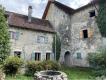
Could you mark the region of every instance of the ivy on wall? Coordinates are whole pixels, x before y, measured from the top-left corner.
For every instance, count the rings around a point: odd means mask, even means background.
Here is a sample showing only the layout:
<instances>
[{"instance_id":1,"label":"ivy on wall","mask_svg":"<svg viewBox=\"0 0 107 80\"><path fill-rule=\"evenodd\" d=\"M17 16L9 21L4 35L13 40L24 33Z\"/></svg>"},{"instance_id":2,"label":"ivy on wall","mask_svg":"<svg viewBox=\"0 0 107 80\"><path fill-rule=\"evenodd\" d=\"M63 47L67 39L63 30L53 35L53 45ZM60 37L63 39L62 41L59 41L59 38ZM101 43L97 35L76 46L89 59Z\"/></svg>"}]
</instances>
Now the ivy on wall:
<instances>
[{"instance_id":1,"label":"ivy on wall","mask_svg":"<svg viewBox=\"0 0 107 80\"><path fill-rule=\"evenodd\" d=\"M53 48L53 52L55 53L55 48L56 46L56 57L55 55L57 62L59 60L61 48L61 44L59 36L56 34L55 35L53 38L53 46L52 44ZM56 36L56 40L55 38ZM55 44L56 44L57 45L55 45Z\"/></svg>"},{"instance_id":2,"label":"ivy on wall","mask_svg":"<svg viewBox=\"0 0 107 80\"><path fill-rule=\"evenodd\" d=\"M105 37L106 37L106 0L99 0L99 8L98 12L97 23L102 36Z\"/></svg>"}]
</instances>

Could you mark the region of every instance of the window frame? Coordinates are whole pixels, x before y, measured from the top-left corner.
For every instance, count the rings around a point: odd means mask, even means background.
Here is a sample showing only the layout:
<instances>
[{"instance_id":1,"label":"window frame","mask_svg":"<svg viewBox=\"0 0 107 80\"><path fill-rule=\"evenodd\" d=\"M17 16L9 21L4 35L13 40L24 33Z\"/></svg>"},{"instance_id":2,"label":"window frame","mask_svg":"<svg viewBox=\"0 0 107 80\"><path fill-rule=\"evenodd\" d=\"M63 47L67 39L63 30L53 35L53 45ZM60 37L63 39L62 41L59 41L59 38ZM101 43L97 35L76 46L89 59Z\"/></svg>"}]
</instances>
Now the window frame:
<instances>
[{"instance_id":1,"label":"window frame","mask_svg":"<svg viewBox=\"0 0 107 80\"><path fill-rule=\"evenodd\" d=\"M46 36L37 36L37 43L43 43L47 44L48 42L48 37Z\"/></svg>"},{"instance_id":2,"label":"window frame","mask_svg":"<svg viewBox=\"0 0 107 80\"><path fill-rule=\"evenodd\" d=\"M94 10L90 10L89 13L89 17L95 17L96 15L96 11ZM93 14L94 12L94 16Z\"/></svg>"},{"instance_id":3,"label":"window frame","mask_svg":"<svg viewBox=\"0 0 107 80\"><path fill-rule=\"evenodd\" d=\"M87 39L89 34L88 35L88 29L84 29L82 30L83 36L84 37L82 38ZM86 31L87 33L83 32Z\"/></svg>"},{"instance_id":4,"label":"window frame","mask_svg":"<svg viewBox=\"0 0 107 80\"><path fill-rule=\"evenodd\" d=\"M21 58L21 56L22 52L20 51L14 51L14 56L16 56L20 58Z\"/></svg>"},{"instance_id":5,"label":"window frame","mask_svg":"<svg viewBox=\"0 0 107 80\"><path fill-rule=\"evenodd\" d=\"M50 60L50 54L52 53L46 53L46 60Z\"/></svg>"},{"instance_id":6,"label":"window frame","mask_svg":"<svg viewBox=\"0 0 107 80\"><path fill-rule=\"evenodd\" d=\"M35 52L35 61L40 61L41 59L41 53L37 52Z\"/></svg>"},{"instance_id":7,"label":"window frame","mask_svg":"<svg viewBox=\"0 0 107 80\"><path fill-rule=\"evenodd\" d=\"M77 60L78 59L82 59L82 56L80 52L77 52L76 55Z\"/></svg>"},{"instance_id":8,"label":"window frame","mask_svg":"<svg viewBox=\"0 0 107 80\"><path fill-rule=\"evenodd\" d=\"M10 37L11 39L18 40L19 38L19 32L17 31L9 31Z\"/></svg>"}]
</instances>

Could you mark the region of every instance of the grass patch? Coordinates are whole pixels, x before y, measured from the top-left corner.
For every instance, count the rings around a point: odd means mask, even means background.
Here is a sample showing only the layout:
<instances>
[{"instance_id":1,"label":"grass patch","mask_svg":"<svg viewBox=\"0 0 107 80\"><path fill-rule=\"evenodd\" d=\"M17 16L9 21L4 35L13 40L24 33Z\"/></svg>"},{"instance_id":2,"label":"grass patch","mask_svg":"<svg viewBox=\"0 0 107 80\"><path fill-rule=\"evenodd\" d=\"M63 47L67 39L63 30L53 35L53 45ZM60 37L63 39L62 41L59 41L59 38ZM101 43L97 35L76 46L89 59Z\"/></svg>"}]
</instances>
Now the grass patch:
<instances>
[{"instance_id":1,"label":"grass patch","mask_svg":"<svg viewBox=\"0 0 107 80\"><path fill-rule=\"evenodd\" d=\"M62 71L66 73L68 77L68 80L94 80L95 78L95 77L92 72L92 69L88 68L84 68L76 67L62 67Z\"/></svg>"},{"instance_id":2,"label":"grass patch","mask_svg":"<svg viewBox=\"0 0 107 80\"><path fill-rule=\"evenodd\" d=\"M15 77L8 76L7 75L5 80L33 80L33 77L29 77L24 75L16 75Z\"/></svg>"},{"instance_id":3,"label":"grass patch","mask_svg":"<svg viewBox=\"0 0 107 80\"><path fill-rule=\"evenodd\" d=\"M88 68L72 67L62 67L61 70L62 71L66 73L68 77L68 80L95 80L95 76L93 74L92 69ZM6 75L6 80L33 80L33 77L28 77L24 75L16 75L15 77L7 76Z\"/></svg>"}]
</instances>

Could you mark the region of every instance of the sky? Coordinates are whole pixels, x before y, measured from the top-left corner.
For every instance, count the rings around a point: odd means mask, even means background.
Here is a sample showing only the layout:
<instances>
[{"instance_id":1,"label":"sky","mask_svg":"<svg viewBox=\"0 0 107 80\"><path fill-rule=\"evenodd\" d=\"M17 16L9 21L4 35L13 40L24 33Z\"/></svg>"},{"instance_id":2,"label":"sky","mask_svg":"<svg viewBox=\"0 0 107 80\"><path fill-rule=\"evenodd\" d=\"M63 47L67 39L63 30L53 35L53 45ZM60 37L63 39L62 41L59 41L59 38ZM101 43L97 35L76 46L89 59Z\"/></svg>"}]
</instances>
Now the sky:
<instances>
[{"instance_id":1,"label":"sky","mask_svg":"<svg viewBox=\"0 0 107 80\"><path fill-rule=\"evenodd\" d=\"M15 12L21 14L27 15L28 13L28 7L30 4L33 8L33 11L32 16L34 17L41 18L45 9L46 5L48 1L49 0L0 0L0 4L4 7L6 7L4 8L8 11ZM91 0L55 0L70 7L74 9L76 9L84 5L88 4Z\"/></svg>"}]
</instances>

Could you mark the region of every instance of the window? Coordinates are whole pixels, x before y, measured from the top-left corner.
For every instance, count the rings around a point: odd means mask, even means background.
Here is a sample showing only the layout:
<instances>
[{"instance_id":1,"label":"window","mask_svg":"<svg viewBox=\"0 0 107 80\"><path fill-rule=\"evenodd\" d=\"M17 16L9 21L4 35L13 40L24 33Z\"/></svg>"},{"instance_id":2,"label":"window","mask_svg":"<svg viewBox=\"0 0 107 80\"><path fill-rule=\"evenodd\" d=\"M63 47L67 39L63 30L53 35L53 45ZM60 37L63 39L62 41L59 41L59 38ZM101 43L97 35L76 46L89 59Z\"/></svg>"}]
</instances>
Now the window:
<instances>
[{"instance_id":1,"label":"window","mask_svg":"<svg viewBox=\"0 0 107 80\"><path fill-rule=\"evenodd\" d=\"M90 16L90 17L94 17L95 15L95 10L93 10L89 12Z\"/></svg>"},{"instance_id":2,"label":"window","mask_svg":"<svg viewBox=\"0 0 107 80\"><path fill-rule=\"evenodd\" d=\"M21 58L21 52L19 51L14 51L14 56L16 56L20 58Z\"/></svg>"},{"instance_id":3,"label":"window","mask_svg":"<svg viewBox=\"0 0 107 80\"><path fill-rule=\"evenodd\" d=\"M77 59L82 59L81 54L82 53L77 53Z\"/></svg>"},{"instance_id":4,"label":"window","mask_svg":"<svg viewBox=\"0 0 107 80\"><path fill-rule=\"evenodd\" d=\"M48 43L48 37L42 36L38 36L37 38L37 42L40 43Z\"/></svg>"},{"instance_id":5,"label":"window","mask_svg":"<svg viewBox=\"0 0 107 80\"><path fill-rule=\"evenodd\" d=\"M13 39L18 40L19 36L19 32L9 31L10 35L10 38Z\"/></svg>"},{"instance_id":6,"label":"window","mask_svg":"<svg viewBox=\"0 0 107 80\"><path fill-rule=\"evenodd\" d=\"M48 37L45 37L45 43L48 43Z\"/></svg>"},{"instance_id":7,"label":"window","mask_svg":"<svg viewBox=\"0 0 107 80\"><path fill-rule=\"evenodd\" d=\"M88 31L87 30L83 30L83 36L84 38L88 38Z\"/></svg>"},{"instance_id":8,"label":"window","mask_svg":"<svg viewBox=\"0 0 107 80\"><path fill-rule=\"evenodd\" d=\"M46 60L50 60L50 53L46 53Z\"/></svg>"},{"instance_id":9,"label":"window","mask_svg":"<svg viewBox=\"0 0 107 80\"><path fill-rule=\"evenodd\" d=\"M35 60L38 60L39 61L41 57L41 54L39 53L35 53Z\"/></svg>"}]
</instances>

